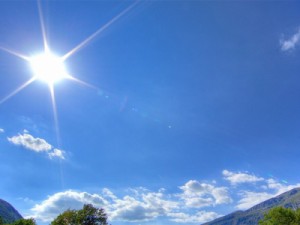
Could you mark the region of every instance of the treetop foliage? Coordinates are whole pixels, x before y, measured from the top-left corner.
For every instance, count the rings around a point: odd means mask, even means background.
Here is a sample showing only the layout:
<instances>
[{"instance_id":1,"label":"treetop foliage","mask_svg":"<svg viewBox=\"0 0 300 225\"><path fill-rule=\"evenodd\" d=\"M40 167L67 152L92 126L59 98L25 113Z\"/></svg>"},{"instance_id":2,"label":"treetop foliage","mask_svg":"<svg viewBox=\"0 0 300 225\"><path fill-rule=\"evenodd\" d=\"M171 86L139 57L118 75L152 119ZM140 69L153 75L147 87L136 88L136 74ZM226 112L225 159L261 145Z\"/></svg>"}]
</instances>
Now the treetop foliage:
<instances>
[{"instance_id":1,"label":"treetop foliage","mask_svg":"<svg viewBox=\"0 0 300 225\"><path fill-rule=\"evenodd\" d=\"M264 218L260 221L259 220L259 225L300 225L300 208L296 209L298 210L293 210L288 208L280 207L274 207L276 208L272 208L269 212L265 214Z\"/></svg>"},{"instance_id":2,"label":"treetop foliage","mask_svg":"<svg viewBox=\"0 0 300 225\"><path fill-rule=\"evenodd\" d=\"M36 224L35 220L31 218L29 219L20 219L12 223L5 223L3 219L0 216L0 225L36 225Z\"/></svg>"},{"instance_id":3,"label":"treetop foliage","mask_svg":"<svg viewBox=\"0 0 300 225\"><path fill-rule=\"evenodd\" d=\"M85 204L82 209L78 210L67 210L61 214L54 220L52 221L51 225L108 225L107 220L107 216L103 209L95 208L93 205L89 204Z\"/></svg>"}]
</instances>

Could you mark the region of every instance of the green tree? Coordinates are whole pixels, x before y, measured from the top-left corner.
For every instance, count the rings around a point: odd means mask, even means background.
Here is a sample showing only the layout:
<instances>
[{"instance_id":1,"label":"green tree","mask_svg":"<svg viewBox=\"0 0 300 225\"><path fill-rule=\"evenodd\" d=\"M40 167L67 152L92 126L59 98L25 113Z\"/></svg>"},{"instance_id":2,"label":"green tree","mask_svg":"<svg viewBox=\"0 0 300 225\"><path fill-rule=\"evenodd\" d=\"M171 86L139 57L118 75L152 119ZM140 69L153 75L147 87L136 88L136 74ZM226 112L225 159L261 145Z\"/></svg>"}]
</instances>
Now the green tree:
<instances>
[{"instance_id":1,"label":"green tree","mask_svg":"<svg viewBox=\"0 0 300 225\"><path fill-rule=\"evenodd\" d=\"M12 223L11 225L36 225L36 223L34 219L30 218L31 219L20 219Z\"/></svg>"},{"instance_id":2,"label":"green tree","mask_svg":"<svg viewBox=\"0 0 300 225\"><path fill-rule=\"evenodd\" d=\"M0 219L0 225L36 225L36 224L35 220L31 218L29 219L20 219L14 222L10 223L5 223L5 222L1 216Z\"/></svg>"},{"instance_id":3,"label":"green tree","mask_svg":"<svg viewBox=\"0 0 300 225\"><path fill-rule=\"evenodd\" d=\"M4 222L1 216L0 217L0 225L4 225Z\"/></svg>"},{"instance_id":4,"label":"green tree","mask_svg":"<svg viewBox=\"0 0 300 225\"><path fill-rule=\"evenodd\" d=\"M51 225L108 225L107 220L107 216L103 209L101 209L97 208L90 204L85 204L82 209L78 210L67 210L61 214L54 220L51 223Z\"/></svg>"},{"instance_id":5,"label":"green tree","mask_svg":"<svg viewBox=\"0 0 300 225\"><path fill-rule=\"evenodd\" d=\"M260 225L300 225L300 209L295 210L297 211L288 208L280 207L274 207L276 208L272 208L269 212L265 214L263 219L260 221L259 222Z\"/></svg>"}]
</instances>

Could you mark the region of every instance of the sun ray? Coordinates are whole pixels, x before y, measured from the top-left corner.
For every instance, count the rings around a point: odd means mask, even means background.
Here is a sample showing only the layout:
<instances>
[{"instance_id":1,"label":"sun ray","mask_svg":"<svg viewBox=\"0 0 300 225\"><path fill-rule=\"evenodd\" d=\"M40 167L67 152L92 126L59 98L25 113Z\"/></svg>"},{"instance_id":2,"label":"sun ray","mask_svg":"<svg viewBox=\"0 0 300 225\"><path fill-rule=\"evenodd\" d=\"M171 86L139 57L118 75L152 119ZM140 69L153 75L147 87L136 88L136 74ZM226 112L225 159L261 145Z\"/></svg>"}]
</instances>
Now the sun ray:
<instances>
[{"instance_id":1,"label":"sun ray","mask_svg":"<svg viewBox=\"0 0 300 225\"><path fill-rule=\"evenodd\" d=\"M8 49L4 47L0 46L0 49L11 54L20 58L24 60L29 61L30 59L29 57L15 51Z\"/></svg>"},{"instance_id":2,"label":"sun ray","mask_svg":"<svg viewBox=\"0 0 300 225\"><path fill-rule=\"evenodd\" d=\"M49 50L48 42L47 41L46 32L44 20L42 9L42 8L40 0L37 0L38 8L39 18L42 32L44 47L45 52L48 52Z\"/></svg>"},{"instance_id":3,"label":"sun ray","mask_svg":"<svg viewBox=\"0 0 300 225\"><path fill-rule=\"evenodd\" d=\"M26 82L21 85L21 86L16 89L11 93L5 97L0 101L0 104L4 103L6 101L15 95L26 87L34 81L35 81L35 77L32 78Z\"/></svg>"},{"instance_id":4,"label":"sun ray","mask_svg":"<svg viewBox=\"0 0 300 225\"><path fill-rule=\"evenodd\" d=\"M80 84L93 89L98 90L99 90L99 88L95 86L81 80L70 75L69 74L68 79L69 79Z\"/></svg>"},{"instance_id":5,"label":"sun ray","mask_svg":"<svg viewBox=\"0 0 300 225\"><path fill-rule=\"evenodd\" d=\"M49 88L51 97L52 108L53 112L54 123L56 136L57 145L60 146L60 132L58 118L57 112L56 101L55 97L54 88L53 84L49 84Z\"/></svg>"},{"instance_id":6,"label":"sun ray","mask_svg":"<svg viewBox=\"0 0 300 225\"><path fill-rule=\"evenodd\" d=\"M57 110L55 96L54 88L53 84L49 84L49 87L51 98L53 112L54 124L55 128L56 140L58 148L60 148L61 147L60 134L59 124ZM63 170L62 161L60 158L59 163L60 177L61 187L64 188L64 175Z\"/></svg>"},{"instance_id":7,"label":"sun ray","mask_svg":"<svg viewBox=\"0 0 300 225\"><path fill-rule=\"evenodd\" d=\"M84 40L79 44L76 46L62 57L63 60L65 60L78 51L82 48L98 35L113 24L115 22L127 13L135 6L136 6L139 1L136 1L116 16L113 18L111 20L101 27L91 35Z\"/></svg>"}]
</instances>

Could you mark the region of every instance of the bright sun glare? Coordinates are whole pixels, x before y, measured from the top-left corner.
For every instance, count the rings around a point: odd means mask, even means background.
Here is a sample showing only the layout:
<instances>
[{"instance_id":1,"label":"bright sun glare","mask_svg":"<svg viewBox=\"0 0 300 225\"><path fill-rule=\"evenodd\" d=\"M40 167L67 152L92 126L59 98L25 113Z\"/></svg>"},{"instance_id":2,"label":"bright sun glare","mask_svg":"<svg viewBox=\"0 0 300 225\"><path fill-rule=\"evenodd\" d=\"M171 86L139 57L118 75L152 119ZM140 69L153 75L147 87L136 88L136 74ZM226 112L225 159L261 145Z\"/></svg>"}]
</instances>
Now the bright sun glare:
<instances>
[{"instance_id":1,"label":"bright sun glare","mask_svg":"<svg viewBox=\"0 0 300 225\"><path fill-rule=\"evenodd\" d=\"M62 58L57 56L52 53L48 52L50 53L42 53L42 54L31 57L29 61L35 78L43 81L50 85L62 79L69 77L69 76L67 72Z\"/></svg>"}]
</instances>

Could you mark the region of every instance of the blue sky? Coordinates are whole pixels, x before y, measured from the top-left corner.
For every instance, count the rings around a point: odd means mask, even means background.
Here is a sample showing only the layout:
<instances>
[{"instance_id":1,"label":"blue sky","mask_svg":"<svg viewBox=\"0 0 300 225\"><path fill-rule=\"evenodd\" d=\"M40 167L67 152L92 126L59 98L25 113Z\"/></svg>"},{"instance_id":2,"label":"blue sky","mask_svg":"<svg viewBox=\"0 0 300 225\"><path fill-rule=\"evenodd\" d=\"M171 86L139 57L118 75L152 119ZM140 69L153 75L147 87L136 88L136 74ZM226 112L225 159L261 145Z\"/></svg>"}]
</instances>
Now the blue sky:
<instances>
[{"instance_id":1,"label":"blue sky","mask_svg":"<svg viewBox=\"0 0 300 225\"><path fill-rule=\"evenodd\" d=\"M91 203L106 210L113 225L141 224L155 225L199 224L239 209L246 209L261 201L300 185L299 177L294 173L300 169L299 160L300 131L299 82L300 27L299 2L295 1L260 2L256 1L237 2L179 1L42 1L39 8L36 1L0 1L0 175L1 179L0 197L10 202L25 216L36 218L38 224L48 224L56 215L69 208L79 208L86 203ZM27 59L44 51L43 36L47 41L50 51L61 57L74 49L64 62L68 72L74 79L64 79L53 84L55 99L54 105L47 83L37 79L14 95L15 91L33 77L33 72Z\"/></svg>"}]
</instances>

